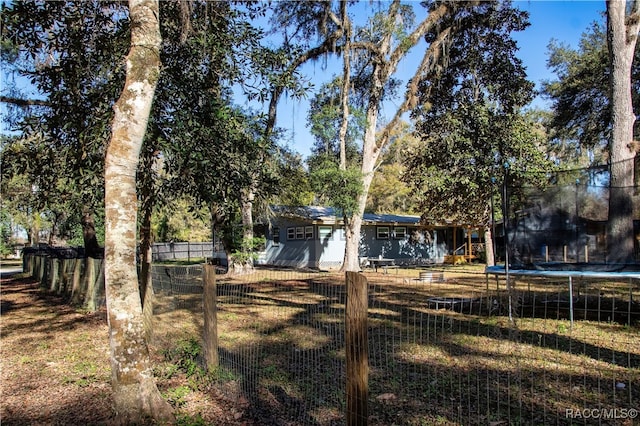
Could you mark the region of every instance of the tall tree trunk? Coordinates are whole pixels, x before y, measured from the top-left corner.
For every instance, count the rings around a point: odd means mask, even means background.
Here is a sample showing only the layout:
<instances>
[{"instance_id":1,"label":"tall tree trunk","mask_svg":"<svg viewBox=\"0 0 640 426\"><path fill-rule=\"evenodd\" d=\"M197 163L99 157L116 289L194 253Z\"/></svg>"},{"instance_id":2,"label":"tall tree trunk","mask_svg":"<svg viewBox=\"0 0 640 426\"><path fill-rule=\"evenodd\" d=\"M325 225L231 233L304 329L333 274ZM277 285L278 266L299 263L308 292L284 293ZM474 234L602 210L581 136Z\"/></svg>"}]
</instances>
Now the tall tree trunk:
<instances>
[{"instance_id":1,"label":"tall tree trunk","mask_svg":"<svg viewBox=\"0 0 640 426\"><path fill-rule=\"evenodd\" d=\"M158 0L130 0L131 47L126 60L126 80L121 96L115 104L111 138L105 160L105 205L106 229L105 274L114 402L119 422L123 424L142 423L146 417L161 423L174 422L172 407L161 397L153 376L143 322L142 308L136 266L136 234L137 216L136 171L159 73L160 60L159 53L161 38L158 19L159 13Z\"/></svg>"},{"instance_id":2,"label":"tall tree trunk","mask_svg":"<svg viewBox=\"0 0 640 426\"><path fill-rule=\"evenodd\" d=\"M32 215L31 224L29 232L29 241L31 246L36 247L40 242L39 238L40 228L40 220L39 213L33 212Z\"/></svg>"},{"instance_id":3,"label":"tall tree trunk","mask_svg":"<svg viewBox=\"0 0 640 426\"><path fill-rule=\"evenodd\" d=\"M607 244L610 262L617 263L632 262L634 253L632 189L634 182L634 162L635 150L633 144L633 126L636 118L633 111L631 85L631 70L640 23L640 0L635 0L631 3L630 16L626 14L627 1L622 0L607 0L607 36L611 66L610 84L611 88L612 136L609 149L611 169Z\"/></svg>"},{"instance_id":4,"label":"tall tree trunk","mask_svg":"<svg viewBox=\"0 0 640 426\"><path fill-rule=\"evenodd\" d=\"M376 132L378 109L378 104L376 100L370 103L367 113L367 125L364 138L362 163L361 167L362 175L362 190L361 194L358 198L358 210L354 216L348 220L345 225L346 233L345 254L342 269L346 271L358 272L360 268L359 261L359 242L361 233L362 221L365 209L370 186L373 179L375 166L381 150L376 146Z\"/></svg>"},{"instance_id":5,"label":"tall tree trunk","mask_svg":"<svg viewBox=\"0 0 640 426\"><path fill-rule=\"evenodd\" d=\"M95 222L93 212L87 207L83 213L83 217L81 223L83 231L83 237L85 254L85 258L103 258L103 250L100 246L96 237Z\"/></svg>"},{"instance_id":6,"label":"tall tree trunk","mask_svg":"<svg viewBox=\"0 0 640 426\"><path fill-rule=\"evenodd\" d=\"M343 77L341 93L342 115L342 120L339 132L340 154L340 169L345 171L347 166L346 161L346 137L348 128L349 106L350 74L350 60L351 38L352 34L350 21L347 12L347 7L348 3L344 1L340 3L341 11L341 21L344 29L345 45L343 52Z\"/></svg>"},{"instance_id":7,"label":"tall tree trunk","mask_svg":"<svg viewBox=\"0 0 640 426\"><path fill-rule=\"evenodd\" d=\"M492 230L491 226L485 226L484 229L485 252L486 260L486 266L495 266L494 248Z\"/></svg>"},{"instance_id":8,"label":"tall tree trunk","mask_svg":"<svg viewBox=\"0 0 640 426\"><path fill-rule=\"evenodd\" d=\"M241 250L245 255L253 252L253 241L254 237L253 226L253 214L252 216L253 203L255 199L255 194L252 188L248 189L242 190L240 196L242 231L242 243ZM247 272L253 269L253 259L250 257L243 260L242 265L236 265L241 272Z\"/></svg>"},{"instance_id":9,"label":"tall tree trunk","mask_svg":"<svg viewBox=\"0 0 640 426\"><path fill-rule=\"evenodd\" d=\"M366 125L363 145L361 170L363 178L363 189L358 199L358 213L347 224L345 255L342 270L347 271L359 271L359 243L362 220L365 209L369 191L378 159L382 150L388 143L391 131L396 127L405 113L415 105L419 77L441 56L443 43L447 40L450 32L449 28L441 30L436 40L431 43L423 56L422 61L408 85L404 101L398 108L390 122L380 132L377 128L378 116L384 91L384 86L396 71L400 60L405 57L411 47L415 45L429 29L433 27L448 13L452 13L457 7L472 7L474 3L456 2L441 4L429 14L399 46L394 47L392 42L393 32L387 32L377 45L373 55L373 68L370 80L369 96L366 113ZM400 19L398 15L401 9L399 0L395 0L390 4L387 15L392 23L396 18Z\"/></svg>"},{"instance_id":10,"label":"tall tree trunk","mask_svg":"<svg viewBox=\"0 0 640 426\"><path fill-rule=\"evenodd\" d=\"M54 218L53 222L51 226L51 230L49 234L48 241L48 245L53 246L55 243L56 229L60 220L61 216L61 213L55 212L54 213Z\"/></svg>"}]
</instances>

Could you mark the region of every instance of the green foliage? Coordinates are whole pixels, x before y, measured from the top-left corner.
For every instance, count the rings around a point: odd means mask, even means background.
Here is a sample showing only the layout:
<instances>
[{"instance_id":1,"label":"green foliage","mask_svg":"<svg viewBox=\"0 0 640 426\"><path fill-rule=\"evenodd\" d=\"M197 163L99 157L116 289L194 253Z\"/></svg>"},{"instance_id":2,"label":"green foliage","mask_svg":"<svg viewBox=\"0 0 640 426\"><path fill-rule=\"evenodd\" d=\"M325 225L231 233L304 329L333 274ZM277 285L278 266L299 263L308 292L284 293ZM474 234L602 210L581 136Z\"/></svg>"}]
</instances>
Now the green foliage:
<instances>
[{"instance_id":1,"label":"green foliage","mask_svg":"<svg viewBox=\"0 0 640 426\"><path fill-rule=\"evenodd\" d=\"M283 177L280 182L278 188L280 189L272 198L274 204L293 206L304 206L312 204L314 195L311 187L308 173L304 166L300 155L281 148L280 153L282 159L279 173Z\"/></svg>"},{"instance_id":2,"label":"green foliage","mask_svg":"<svg viewBox=\"0 0 640 426\"><path fill-rule=\"evenodd\" d=\"M166 396L174 400L172 403L179 405L185 395L189 393L191 389L199 389L207 386L212 382L222 383L238 379L232 372L220 367L211 368L208 372L202 365L202 348L197 338L190 338L179 340L174 348L165 351L164 356L167 361L165 365L155 368L154 373L157 377L172 378L178 371L182 372L190 379L189 386L182 386L174 390L171 395Z\"/></svg>"},{"instance_id":3,"label":"green foliage","mask_svg":"<svg viewBox=\"0 0 640 426\"><path fill-rule=\"evenodd\" d=\"M84 209L99 210L103 199L103 171L104 147L109 137L113 103L120 92L124 74L123 59L127 51L129 40L125 5L115 2L90 1L82 2L44 2L26 1L12 3L2 11L3 38L10 34L12 43L21 47L14 56L2 57L4 66L11 70L10 75L29 79L42 105L19 109L13 129L22 133L15 142L2 149L12 154L3 156L3 177L24 177L27 182L25 194L15 198L12 207L14 213L27 210L30 217L41 216L52 222L50 231L54 236L67 237L81 220ZM19 78L10 80L9 85L16 84L16 97L22 97L18 86Z\"/></svg>"},{"instance_id":4,"label":"green foliage","mask_svg":"<svg viewBox=\"0 0 640 426\"><path fill-rule=\"evenodd\" d=\"M511 36L511 32L524 29L528 24L527 15L507 4L499 6L488 2L447 19L456 19L459 30L453 33L447 62L429 72L419 89L421 98L430 101L421 104L413 112L420 141L405 149L407 170L403 178L414 189L424 217L430 220L451 219L470 224L487 224L491 216L490 202L504 180L508 169L510 183L537 180L542 172L552 167L547 159L544 137L536 121L520 113L520 108L529 103L533 94L533 84L526 79L526 72L520 60L516 57L517 47ZM436 33L427 35L428 41L436 37Z\"/></svg>"},{"instance_id":5,"label":"green foliage","mask_svg":"<svg viewBox=\"0 0 640 426\"><path fill-rule=\"evenodd\" d=\"M65 238L67 246L80 247L84 246L83 230L81 225L77 225L80 219L74 216L70 216L70 220L65 221L60 227L58 231L61 236ZM104 246L105 237L104 214L104 210L100 209L94 214L96 237L99 245Z\"/></svg>"},{"instance_id":6,"label":"green foliage","mask_svg":"<svg viewBox=\"0 0 640 426\"><path fill-rule=\"evenodd\" d=\"M309 161L310 167L314 167L312 162L321 160L324 155L332 155L336 158L340 158L339 131L343 117L341 105L341 87L342 83L340 78L336 78L332 81L322 86L310 103L308 118L311 133L315 139L315 143L312 149L312 155ZM346 156L348 164L357 164L360 153L358 143L364 133L365 119L362 109L350 104L349 109L350 114L346 137Z\"/></svg>"},{"instance_id":7,"label":"green foliage","mask_svg":"<svg viewBox=\"0 0 640 426\"><path fill-rule=\"evenodd\" d=\"M367 211L379 213L417 214L419 210L413 190L402 178L406 172L405 151L416 142L412 127L407 124L403 123L392 135L390 147L381 155L381 163L374 176L369 191L367 202Z\"/></svg>"},{"instance_id":8,"label":"green foliage","mask_svg":"<svg viewBox=\"0 0 640 426\"><path fill-rule=\"evenodd\" d=\"M439 116L432 116L429 121L425 120L422 125L440 129L425 136L422 142L407 149L408 164L404 179L415 189L424 217L433 220L446 218L469 224L488 224L491 218L491 198L495 197L495 214L499 217L500 188L507 174L510 186L520 186L526 183L539 185L544 183L545 172L553 170L553 164L545 157L544 140L536 130L536 124L520 114L505 114L477 103L461 105Z\"/></svg>"},{"instance_id":9,"label":"green foliage","mask_svg":"<svg viewBox=\"0 0 640 426\"><path fill-rule=\"evenodd\" d=\"M180 407L185 405L187 401L186 400L187 396L192 393L192 389L185 385L177 387L168 389L163 395L168 402L175 407Z\"/></svg>"},{"instance_id":10,"label":"green foliage","mask_svg":"<svg viewBox=\"0 0 640 426\"><path fill-rule=\"evenodd\" d=\"M321 201L337 209L344 217L349 218L356 214L358 210L357 198L362 192L362 175L359 169L355 167L349 167L345 170L340 169L334 159L328 157L324 157L323 161L316 165L314 169L310 171L310 176L312 187L319 196Z\"/></svg>"},{"instance_id":11,"label":"green foliage","mask_svg":"<svg viewBox=\"0 0 640 426\"><path fill-rule=\"evenodd\" d=\"M166 379L170 379L178 373L179 369L178 365L170 362L163 362L165 363L155 364L153 368L154 376L159 378ZM165 352L165 359L167 354Z\"/></svg>"},{"instance_id":12,"label":"green foliage","mask_svg":"<svg viewBox=\"0 0 640 426\"><path fill-rule=\"evenodd\" d=\"M269 127L269 120L260 113L233 105L230 87L237 83L251 99L267 99L273 84L289 84L276 78L287 58L286 53L260 46L263 31L250 25L250 17L263 15L265 6L259 3L242 5L238 8L227 2L194 2L191 22L192 32L184 38L178 3L163 3L161 10L166 51L163 57L163 68L155 105L157 121L152 124L158 137L155 142L162 153L162 190L168 203L183 197L189 200L194 215L214 225L217 235L222 237L227 251L243 251L234 239L233 228L237 223L241 194L251 193L257 203L265 204L288 185L282 184L284 176L300 176L291 154L276 145L280 132ZM161 222L160 239L187 239L187 226L182 233L171 224L173 217Z\"/></svg>"},{"instance_id":13,"label":"green foliage","mask_svg":"<svg viewBox=\"0 0 640 426\"><path fill-rule=\"evenodd\" d=\"M574 160L585 152L591 151L594 163L599 163L603 160L602 151L606 151L611 131L611 108L609 79L611 73L606 31L603 23L594 22L582 36L577 51L555 40L551 41L548 47L548 66L557 76L557 80L545 81L542 87L543 92L553 103L553 116L549 123L557 155L564 160ZM632 68L632 96L634 105L640 105L640 48L637 43ZM635 135L640 133L640 124L636 121Z\"/></svg>"},{"instance_id":14,"label":"green foliage","mask_svg":"<svg viewBox=\"0 0 640 426\"><path fill-rule=\"evenodd\" d=\"M196 338L182 339L176 343L176 347L165 352L165 358L170 361L176 364L180 370L184 372L188 377L195 376L201 376L205 374L201 366L201 357L202 349L199 342Z\"/></svg>"},{"instance_id":15,"label":"green foliage","mask_svg":"<svg viewBox=\"0 0 640 426\"><path fill-rule=\"evenodd\" d=\"M212 236L210 219L207 207L198 207L191 197L185 196L157 209L152 216L152 231L155 241L161 242L176 241L174 242L187 241L194 242L211 241Z\"/></svg>"},{"instance_id":16,"label":"green foliage","mask_svg":"<svg viewBox=\"0 0 640 426\"><path fill-rule=\"evenodd\" d=\"M13 252L13 245L11 239L12 230L11 227L11 222L9 214L8 214L3 207L0 211L0 256L5 257Z\"/></svg>"},{"instance_id":17,"label":"green foliage","mask_svg":"<svg viewBox=\"0 0 640 426\"><path fill-rule=\"evenodd\" d=\"M2 8L3 45L20 46L20 50L3 51L2 61L19 75L29 78L47 105L24 110L18 130L24 132L20 142L11 147L12 155L3 155L3 178L26 177L25 196L17 201L15 209L29 210L28 217L42 216L53 218L56 230L68 233L73 244L80 242L77 227L85 207L99 212L103 198L103 164L105 145L109 137L113 103L119 95L124 77L124 59L129 45L129 25L125 3L93 0L84 2L16 2ZM195 199L193 213L216 203L228 212L237 206L236 198L240 190L257 183L256 194L266 199L278 188L281 160L273 138L263 138L264 120L260 115L231 106L230 86L236 82L247 82L247 73L271 73L267 66L251 63L261 48L262 31L249 24L249 18L264 14L264 5L248 4L234 9L227 2L196 2L192 4L188 25L184 25L178 3L164 2L160 7L163 41L162 68L139 170L141 205L148 210L156 203L167 204L186 195ZM170 233L178 240L194 238L177 225Z\"/></svg>"},{"instance_id":18,"label":"green foliage","mask_svg":"<svg viewBox=\"0 0 640 426\"><path fill-rule=\"evenodd\" d=\"M249 239L245 238L240 238L241 242L239 244L233 245L241 249L233 251L231 258L234 263L240 264L244 264L249 263L255 261L258 257L256 251L260 250L265 246L266 242L266 237L254 237Z\"/></svg>"},{"instance_id":19,"label":"green foliage","mask_svg":"<svg viewBox=\"0 0 640 426\"><path fill-rule=\"evenodd\" d=\"M191 416L187 414L176 414L176 426L207 426L209 423L206 422L200 414L196 414L195 416Z\"/></svg>"}]
</instances>

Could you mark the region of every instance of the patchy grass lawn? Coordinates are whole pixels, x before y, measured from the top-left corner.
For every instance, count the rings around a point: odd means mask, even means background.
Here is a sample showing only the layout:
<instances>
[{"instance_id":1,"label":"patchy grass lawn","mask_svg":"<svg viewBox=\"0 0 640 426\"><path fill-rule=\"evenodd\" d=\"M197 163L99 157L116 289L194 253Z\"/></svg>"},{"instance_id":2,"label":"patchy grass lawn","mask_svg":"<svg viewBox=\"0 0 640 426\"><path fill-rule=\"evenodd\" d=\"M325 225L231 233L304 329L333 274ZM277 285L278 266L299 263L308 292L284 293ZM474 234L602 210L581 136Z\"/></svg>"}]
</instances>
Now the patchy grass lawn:
<instances>
[{"instance_id":1,"label":"patchy grass lawn","mask_svg":"<svg viewBox=\"0 0 640 426\"><path fill-rule=\"evenodd\" d=\"M385 274L366 271L369 282L369 425L446 425L573 424L566 414L567 410L599 408L635 410L640 400L640 332L637 321L630 325L612 321L604 306L612 293L628 297L629 288L617 283L582 284L583 297L595 286L601 303L601 321L577 318L573 326L555 299L567 292L563 283L515 282L512 296L518 305L513 325L504 307L508 292L484 275L480 266L444 267L445 282L416 282L420 270L402 269ZM248 276L218 276L218 323L221 364L231 374L230 383L249 403L248 411L259 424L302 424L325 425L343 424L345 411L344 286L342 274L261 269ZM201 296L197 294L159 295L156 322L158 334L165 336L163 345L190 339L198 340L202 329ZM430 298L456 297L475 301L457 312L428 302ZM628 418L602 424L629 425L634 421ZM487 304L499 303L502 307L489 315ZM627 306L618 304L622 309L618 318L624 318Z\"/></svg>"},{"instance_id":2,"label":"patchy grass lawn","mask_svg":"<svg viewBox=\"0 0 640 426\"><path fill-rule=\"evenodd\" d=\"M588 421L572 421L565 416L567 409L593 408L636 409L640 400L640 331L637 321L630 325L614 321L605 311L599 320L584 315L572 325L566 316L546 302L564 295L562 286L535 281L514 283L514 298L520 305L514 327L503 309L489 315L474 303L461 312L434 306L428 299L454 297L472 300L493 295L482 302L504 303L506 291L493 281L487 281L479 266L443 268L445 282L417 283L418 270L400 268L388 274L365 272L370 284L369 315L369 425L429 425L592 424ZM220 368L204 373L201 364L202 303L201 282L194 279L193 292L157 295L151 352L160 391L175 408L181 425L344 425L345 401L344 290L343 275L335 273L299 272L266 269L247 276L218 276L218 324ZM3 280L1 284L2 318L0 354L2 391L0 407L1 424L111 424L113 418L107 331L105 312L87 313L70 308L60 297L40 291L32 279ZM597 295L599 304L618 291L616 283L583 284L580 295ZM612 425L633 425L632 418L603 422ZM550 308L538 309L540 299ZM180 283L181 292L189 285Z\"/></svg>"}]
</instances>

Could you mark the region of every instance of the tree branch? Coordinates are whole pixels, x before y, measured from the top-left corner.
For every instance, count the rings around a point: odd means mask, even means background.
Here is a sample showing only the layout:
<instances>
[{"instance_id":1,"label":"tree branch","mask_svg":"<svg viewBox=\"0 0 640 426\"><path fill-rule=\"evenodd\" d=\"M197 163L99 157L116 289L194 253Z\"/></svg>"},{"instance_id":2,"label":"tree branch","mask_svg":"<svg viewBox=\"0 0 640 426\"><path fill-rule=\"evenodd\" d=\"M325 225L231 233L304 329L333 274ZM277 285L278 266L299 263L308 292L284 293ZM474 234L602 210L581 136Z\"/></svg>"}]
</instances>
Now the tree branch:
<instances>
[{"instance_id":1,"label":"tree branch","mask_svg":"<svg viewBox=\"0 0 640 426\"><path fill-rule=\"evenodd\" d=\"M334 42L342 36L342 30L335 32L325 39L323 43L306 51L295 59L283 74L284 75L288 75L292 73L300 66L306 62L317 58L326 53L331 52L339 53L342 49L342 46L337 46ZM283 92L284 88L279 86L272 89L272 96L269 104L267 121L264 134L267 136L272 132L275 126L277 109L277 104Z\"/></svg>"},{"instance_id":2,"label":"tree branch","mask_svg":"<svg viewBox=\"0 0 640 426\"><path fill-rule=\"evenodd\" d=\"M408 49L415 46L420 38L445 16L446 13L450 11L448 4L442 4L433 11L429 13L428 17L405 39L391 54L388 63L388 69L395 69L401 59L405 57Z\"/></svg>"},{"instance_id":3,"label":"tree branch","mask_svg":"<svg viewBox=\"0 0 640 426\"><path fill-rule=\"evenodd\" d=\"M391 130L397 125L404 113L415 107L417 101L416 96L417 86L421 75L425 73L431 65L437 63L442 53L442 47L452 30L450 26L440 33L435 41L431 43L424 55L420 65L408 83L403 102L398 108L393 118L384 128L380 134L377 145L380 150L385 146L388 141Z\"/></svg>"},{"instance_id":4,"label":"tree branch","mask_svg":"<svg viewBox=\"0 0 640 426\"><path fill-rule=\"evenodd\" d=\"M627 44L632 43L638 37L638 33L640 30L640 0L633 0L631 8L629 15L625 18L626 34L626 40Z\"/></svg>"},{"instance_id":5,"label":"tree branch","mask_svg":"<svg viewBox=\"0 0 640 426\"><path fill-rule=\"evenodd\" d=\"M49 101L34 99L24 99L6 96L0 95L0 102L11 104L21 107L38 106L51 106Z\"/></svg>"}]
</instances>

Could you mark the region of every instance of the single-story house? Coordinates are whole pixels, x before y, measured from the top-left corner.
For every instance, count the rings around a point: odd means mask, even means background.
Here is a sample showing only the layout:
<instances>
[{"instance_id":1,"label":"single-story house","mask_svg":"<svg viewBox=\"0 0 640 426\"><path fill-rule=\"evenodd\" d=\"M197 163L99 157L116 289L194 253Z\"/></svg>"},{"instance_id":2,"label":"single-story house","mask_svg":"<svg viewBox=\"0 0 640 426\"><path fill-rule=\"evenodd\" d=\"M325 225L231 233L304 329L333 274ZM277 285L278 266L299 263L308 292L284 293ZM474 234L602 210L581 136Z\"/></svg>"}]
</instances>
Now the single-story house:
<instances>
[{"instance_id":1,"label":"single-story house","mask_svg":"<svg viewBox=\"0 0 640 426\"><path fill-rule=\"evenodd\" d=\"M289 267L329 269L338 268L342 265L346 240L343 220L341 216L336 216L334 208L313 206L299 207L273 206L271 218L265 230L266 243L265 248L257 260L257 264ZM467 228L451 225L425 226L420 223L420 217L411 215L379 214L365 213L361 231L359 255L363 261L367 258L380 258L393 259L396 265L444 263L446 255L454 254L454 245L465 244L466 239L472 239Z\"/></svg>"}]
</instances>

